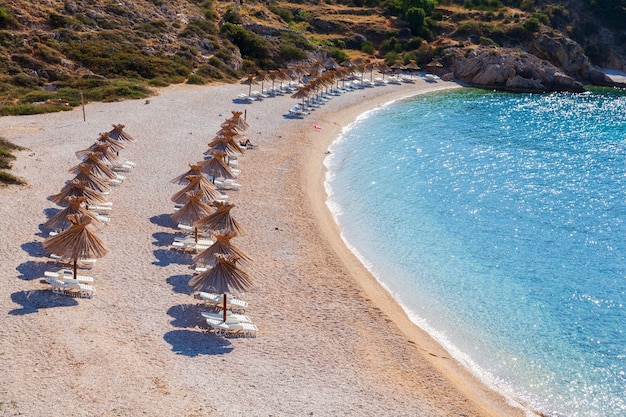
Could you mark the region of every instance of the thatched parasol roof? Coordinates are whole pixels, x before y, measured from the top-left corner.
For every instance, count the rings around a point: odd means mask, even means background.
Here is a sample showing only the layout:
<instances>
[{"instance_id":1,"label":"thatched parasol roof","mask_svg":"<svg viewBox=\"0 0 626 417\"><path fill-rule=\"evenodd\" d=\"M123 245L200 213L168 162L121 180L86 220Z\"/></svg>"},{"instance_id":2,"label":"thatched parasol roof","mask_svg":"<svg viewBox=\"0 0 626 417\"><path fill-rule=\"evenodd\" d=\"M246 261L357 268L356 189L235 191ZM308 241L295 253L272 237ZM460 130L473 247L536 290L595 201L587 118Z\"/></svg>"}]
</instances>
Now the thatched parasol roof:
<instances>
[{"instance_id":1,"label":"thatched parasol roof","mask_svg":"<svg viewBox=\"0 0 626 417\"><path fill-rule=\"evenodd\" d=\"M199 219L194 222L193 226L199 229L207 231L214 231L221 234L234 235L241 235L244 233L243 229L235 219L231 216L230 211L236 205L229 203L216 202L213 203L216 209L213 213Z\"/></svg>"},{"instance_id":2,"label":"thatched parasol roof","mask_svg":"<svg viewBox=\"0 0 626 417\"><path fill-rule=\"evenodd\" d=\"M117 140L112 138L108 132L106 133L100 133L99 135L99 139L97 140L104 142L109 143L114 151L117 152L125 148L125 143L124 145L123 141Z\"/></svg>"},{"instance_id":3,"label":"thatched parasol roof","mask_svg":"<svg viewBox=\"0 0 626 417\"><path fill-rule=\"evenodd\" d=\"M86 204L98 204L106 202L107 200L106 196L100 192L89 187L87 181L82 181L75 179L66 184L59 193L50 197L50 200L57 204L64 206L68 204L65 197L72 196L82 196L86 198Z\"/></svg>"},{"instance_id":4,"label":"thatched parasol roof","mask_svg":"<svg viewBox=\"0 0 626 417\"><path fill-rule=\"evenodd\" d=\"M66 259L72 259L74 262L74 276L76 276L77 262L80 259L102 258L108 253L108 249L102 240L88 227L92 221L92 217L82 214L68 215L68 218L72 224L69 228L59 233L44 240L43 245L44 249L50 254L54 254Z\"/></svg>"},{"instance_id":5,"label":"thatched parasol roof","mask_svg":"<svg viewBox=\"0 0 626 417\"><path fill-rule=\"evenodd\" d=\"M118 125L112 124L113 128L112 130L108 132L109 137L114 140L118 141L133 142L135 141L135 139L123 130L126 126L122 124L116 124Z\"/></svg>"},{"instance_id":6,"label":"thatched parasol roof","mask_svg":"<svg viewBox=\"0 0 626 417\"><path fill-rule=\"evenodd\" d=\"M194 222L207 216L214 213L215 209L210 205L202 200L204 194L199 190L191 192L187 192L188 201L177 211L171 215L171 218L178 223L192 226Z\"/></svg>"},{"instance_id":7,"label":"thatched parasol roof","mask_svg":"<svg viewBox=\"0 0 626 417\"><path fill-rule=\"evenodd\" d=\"M82 205L86 200L86 198L81 196L69 196L65 198L68 204L67 207L59 211L43 224L47 228L53 230L64 230L70 227L73 223L68 219L68 215L79 214L89 215L96 224L101 224L97 218L96 214L86 209Z\"/></svg>"},{"instance_id":8,"label":"thatched parasol roof","mask_svg":"<svg viewBox=\"0 0 626 417\"><path fill-rule=\"evenodd\" d=\"M87 159L89 154L94 153L99 153L101 154L99 158L101 160L105 163L109 165L116 165L120 163L120 160L116 152L112 147L110 143L101 141L97 141L86 149L75 152L75 155L80 159L84 161Z\"/></svg>"},{"instance_id":9,"label":"thatched parasol roof","mask_svg":"<svg viewBox=\"0 0 626 417\"><path fill-rule=\"evenodd\" d=\"M181 185L189 183L186 177L191 176L203 175L202 170L202 166L204 161L193 164L189 164L190 169L184 173L178 176L171 180L172 183L176 183Z\"/></svg>"},{"instance_id":10,"label":"thatched parasol roof","mask_svg":"<svg viewBox=\"0 0 626 417\"><path fill-rule=\"evenodd\" d=\"M186 204L189 200L188 192L201 191L203 195L202 199L206 202L211 202L223 196L217 189L214 184L203 175L195 175L191 176L187 176L186 179L190 183L172 196L171 200L178 204Z\"/></svg>"},{"instance_id":11,"label":"thatched parasol roof","mask_svg":"<svg viewBox=\"0 0 626 417\"><path fill-rule=\"evenodd\" d=\"M76 166L78 173L73 180L83 181L87 183L87 187L91 188L99 192L104 193L108 192L110 190L110 186L107 180L103 179L99 176L93 171L95 165L82 163Z\"/></svg>"},{"instance_id":12,"label":"thatched parasol roof","mask_svg":"<svg viewBox=\"0 0 626 417\"><path fill-rule=\"evenodd\" d=\"M89 168L90 172L96 176L102 179L108 178L113 179L117 177L117 175L101 158L103 154L93 152L88 154L87 154L83 162L69 169L68 172L76 174L83 172L83 169L80 167L85 167Z\"/></svg>"},{"instance_id":13,"label":"thatched parasol roof","mask_svg":"<svg viewBox=\"0 0 626 417\"><path fill-rule=\"evenodd\" d=\"M212 158L203 161L201 171L206 174L213 177L213 178L222 177L226 179L231 179L235 178L235 176L227 165L223 161L223 155L217 154L213 154Z\"/></svg>"},{"instance_id":14,"label":"thatched parasol roof","mask_svg":"<svg viewBox=\"0 0 626 417\"><path fill-rule=\"evenodd\" d=\"M242 250L230 243L231 238L235 237L235 234L231 234L225 235L217 233L213 233L217 241L209 247L192 258L194 262L211 267L215 265L217 261L215 257L216 254L229 255L233 255L237 257L239 261L247 262L251 260L248 256L244 254Z\"/></svg>"},{"instance_id":15,"label":"thatched parasol roof","mask_svg":"<svg viewBox=\"0 0 626 417\"><path fill-rule=\"evenodd\" d=\"M190 287L198 291L210 291L218 293L246 292L252 285L252 279L246 272L242 270L236 265L237 257L232 255L215 254L216 264L211 268L206 271L192 277L189 283Z\"/></svg>"}]
</instances>

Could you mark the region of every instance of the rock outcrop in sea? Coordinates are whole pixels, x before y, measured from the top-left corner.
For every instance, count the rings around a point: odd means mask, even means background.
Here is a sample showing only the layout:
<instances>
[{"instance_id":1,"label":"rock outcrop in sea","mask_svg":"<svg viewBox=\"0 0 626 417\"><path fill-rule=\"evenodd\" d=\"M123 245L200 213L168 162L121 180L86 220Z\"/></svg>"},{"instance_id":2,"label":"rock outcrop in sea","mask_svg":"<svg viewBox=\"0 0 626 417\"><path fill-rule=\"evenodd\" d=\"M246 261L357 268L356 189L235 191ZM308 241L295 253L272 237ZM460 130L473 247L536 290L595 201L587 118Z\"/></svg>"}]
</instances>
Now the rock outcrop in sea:
<instances>
[{"instance_id":1,"label":"rock outcrop in sea","mask_svg":"<svg viewBox=\"0 0 626 417\"><path fill-rule=\"evenodd\" d=\"M471 86L517 92L529 92L540 93L558 91L583 92L585 84L626 87L614 81L598 68L592 65L582 49L576 42L563 36L553 36L543 33L537 35L529 42L527 51L516 49L491 46L485 46L470 50L455 48L448 48L442 60L446 65L438 72L447 79L455 79Z\"/></svg>"}]
</instances>

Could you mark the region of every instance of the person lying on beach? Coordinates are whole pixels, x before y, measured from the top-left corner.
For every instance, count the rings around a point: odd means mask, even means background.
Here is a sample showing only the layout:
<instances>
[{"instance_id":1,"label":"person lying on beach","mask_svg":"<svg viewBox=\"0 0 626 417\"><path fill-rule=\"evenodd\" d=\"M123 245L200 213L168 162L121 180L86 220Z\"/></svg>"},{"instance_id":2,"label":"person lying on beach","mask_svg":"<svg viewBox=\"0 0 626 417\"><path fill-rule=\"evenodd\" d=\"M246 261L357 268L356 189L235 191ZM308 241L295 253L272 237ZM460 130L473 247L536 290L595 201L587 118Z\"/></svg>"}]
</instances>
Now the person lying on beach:
<instances>
[{"instance_id":1,"label":"person lying on beach","mask_svg":"<svg viewBox=\"0 0 626 417\"><path fill-rule=\"evenodd\" d=\"M255 144L254 146L249 139L244 140L246 141L240 141L240 146L245 147L249 149L253 149L255 148Z\"/></svg>"}]
</instances>

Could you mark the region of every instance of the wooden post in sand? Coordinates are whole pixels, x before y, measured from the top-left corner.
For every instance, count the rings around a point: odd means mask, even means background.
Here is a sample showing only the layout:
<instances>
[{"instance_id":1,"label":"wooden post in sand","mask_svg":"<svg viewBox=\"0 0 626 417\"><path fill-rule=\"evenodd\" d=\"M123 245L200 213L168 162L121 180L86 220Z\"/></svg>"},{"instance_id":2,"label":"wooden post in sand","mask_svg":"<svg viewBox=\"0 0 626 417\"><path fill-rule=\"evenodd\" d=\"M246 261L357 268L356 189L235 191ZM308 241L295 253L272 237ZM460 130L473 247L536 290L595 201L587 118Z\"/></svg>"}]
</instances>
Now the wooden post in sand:
<instances>
[{"instance_id":1,"label":"wooden post in sand","mask_svg":"<svg viewBox=\"0 0 626 417\"><path fill-rule=\"evenodd\" d=\"M244 109L244 122L246 120L247 114L247 109Z\"/></svg>"},{"instance_id":2,"label":"wooden post in sand","mask_svg":"<svg viewBox=\"0 0 626 417\"><path fill-rule=\"evenodd\" d=\"M81 89L80 93L82 109L83 117L83 121L86 121L85 109L84 100L84 95L82 90Z\"/></svg>"}]
</instances>

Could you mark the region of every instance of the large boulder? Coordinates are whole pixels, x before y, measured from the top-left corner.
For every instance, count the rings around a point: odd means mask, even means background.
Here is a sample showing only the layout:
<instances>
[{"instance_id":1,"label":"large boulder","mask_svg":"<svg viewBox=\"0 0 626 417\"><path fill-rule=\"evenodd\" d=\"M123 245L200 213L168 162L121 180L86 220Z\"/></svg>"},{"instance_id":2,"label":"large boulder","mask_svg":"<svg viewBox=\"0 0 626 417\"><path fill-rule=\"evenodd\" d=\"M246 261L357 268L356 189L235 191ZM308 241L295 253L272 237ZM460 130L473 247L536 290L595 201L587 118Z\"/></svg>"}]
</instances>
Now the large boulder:
<instances>
[{"instance_id":1,"label":"large boulder","mask_svg":"<svg viewBox=\"0 0 626 417\"><path fill-rule=\"evenodd\" d=\"M531 54L516 50L506 48L488 47L482 47L464 54L459 50L454 48L447 50L445 61L447 65L446 71L452 70L455 78L470 85L478 87L520 92L546 92L559 91L580 92L584 91L583 85L552 64Z\"/></svg>"},{"instance_id":2,"label":"large boulder","mask_svg":"<svg viewBox=\"0 0 626 417\"><path fill-rule=\"evenodd\" d=\"M611 80L601 71L592 65L579 44L563 35L545 32L539 34L533 38L528 45L529 52L538 57L547 61L560 68L566 74L583 83L608 86L613 85Z\"/></svg>"}]
</instances>

